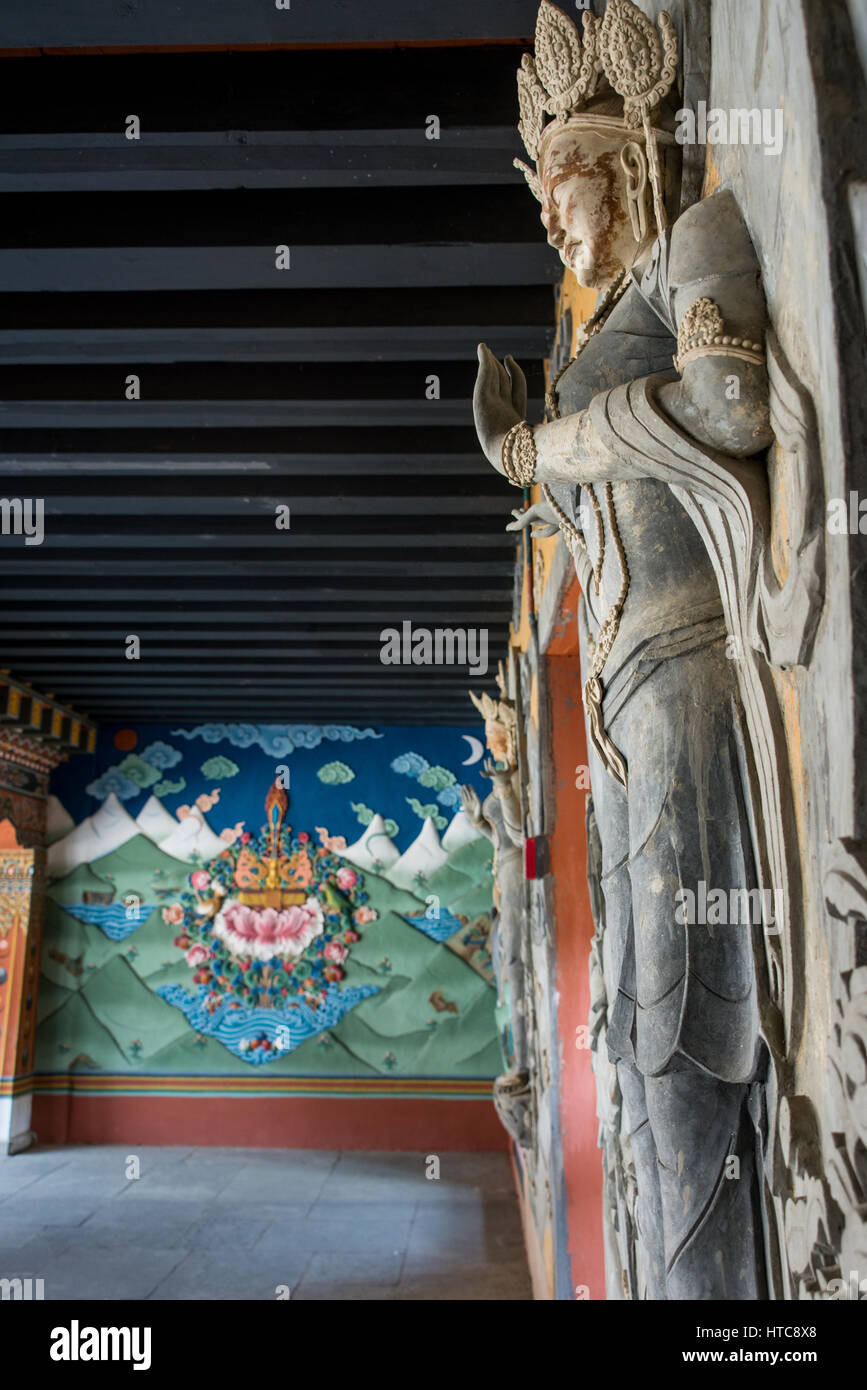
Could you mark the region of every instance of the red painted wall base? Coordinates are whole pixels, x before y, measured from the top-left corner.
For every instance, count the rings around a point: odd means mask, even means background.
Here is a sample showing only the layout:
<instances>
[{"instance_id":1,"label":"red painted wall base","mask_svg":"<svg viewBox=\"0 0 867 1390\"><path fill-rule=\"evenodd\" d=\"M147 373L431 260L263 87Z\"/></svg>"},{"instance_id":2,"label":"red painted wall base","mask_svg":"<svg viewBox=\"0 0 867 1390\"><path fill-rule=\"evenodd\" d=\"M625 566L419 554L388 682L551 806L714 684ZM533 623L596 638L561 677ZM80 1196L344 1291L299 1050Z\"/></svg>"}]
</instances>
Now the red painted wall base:
<instances>
[{"instance_id":1,"label":"red painted wall base","mask_svg":"<svg viewBox=\"0 0 867 1390\"><path fill-rule=\"evenodd\" d=\"M358 1099L347 1098L105 1097L35 1094L32 1125L41 1143L209 1145L380 1151L509 1151L508 1139L489 1100L455 1100L431 1098Z\"/></svg>"}]
</instances>

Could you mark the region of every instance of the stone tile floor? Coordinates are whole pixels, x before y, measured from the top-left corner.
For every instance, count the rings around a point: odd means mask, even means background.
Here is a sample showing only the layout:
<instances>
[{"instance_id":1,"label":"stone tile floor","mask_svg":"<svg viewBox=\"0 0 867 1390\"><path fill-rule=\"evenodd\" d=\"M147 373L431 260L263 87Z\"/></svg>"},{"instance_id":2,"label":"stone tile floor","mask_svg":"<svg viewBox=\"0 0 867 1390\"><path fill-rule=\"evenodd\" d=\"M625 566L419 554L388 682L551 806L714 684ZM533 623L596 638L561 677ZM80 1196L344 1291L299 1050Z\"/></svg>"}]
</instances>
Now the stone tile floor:
<instances>
[{"instance_id":1,"label":"stone tile floor","mask_svg":"<svg viewBox=\"0 0 867 1390\"><path fill-rule=\"evenodd\" d=\"M532 1296L523 1247L518 1207L507 1156L488 1153L442 1153L439 1180L426 1178L423 1154L224 1148L44 1146L0 1161L0 1277L43 1278L46 1300L274 1300L281 1285L294 1300L529 1300ZM136 1180L126 1177L128 1155L139 1157L141 1174Z\"/></svg>"}]
</instances>

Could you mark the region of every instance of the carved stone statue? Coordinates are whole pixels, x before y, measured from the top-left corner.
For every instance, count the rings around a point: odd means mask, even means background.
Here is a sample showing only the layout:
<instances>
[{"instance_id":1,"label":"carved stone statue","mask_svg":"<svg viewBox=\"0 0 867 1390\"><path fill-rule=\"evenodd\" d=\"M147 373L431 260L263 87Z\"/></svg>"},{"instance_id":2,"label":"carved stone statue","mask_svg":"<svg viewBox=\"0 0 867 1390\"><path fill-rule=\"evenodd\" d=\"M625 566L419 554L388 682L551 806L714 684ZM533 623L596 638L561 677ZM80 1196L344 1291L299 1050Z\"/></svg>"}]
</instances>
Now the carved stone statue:
<instances>
[{"instance_id":1,"label":"carved stone statue","mask_svg":"<svg viewBox=\"0 0 867 1390\"><path fill-rule=\"evenodd\" d=\"M492 954L499 1001L508 1002L511 1040L510 1068L494 1082L494 1100L500 1119L513 1139L526 1147L532 1143L532 1117L526 1008L523 872L523 832L517 760L515 707L506 697L501 673L501 695L499 701L487 694L470 696L485 721L486 744L492 757L484 763L484 774L494 785L482 804L476 791L468 785L461 788L462 805L474 826L491 840L494 850L494 921L491 934Z\"/></svg>"},{"instance_id":2,"label":"carved stone statue","mask_svg":"<svg viewBox=\"0 0 867 1390\"><path fill-rule=\"evenodd\" d=\"M765 344L766 314L756 256L733 194L723 189L669 221L677 183L676 150L664 104L676 72L676 39L668 16L660 15L661 36L630 0L610 0L602 21L585 16L583 39L569 17L542 0L534 60L525 55L519 77L522 135L537 167L524 168L551 242L582 285L602 292L580 353L552 385L550 422L532 427L525 422L526 386L519 368L509 356L503 365L481 344L474 407L479 442L492 465L518 486L541 485L544 502L517 516L516 527L539 521L562 530L582 583L582 674L605 928L599 947L607 997L607 1047L615 1066L635 1175L634 1295L651 1299L760 1299L768 1296L758 1164L758 1091L767 1066L753 938L771 927L762 895L764 852L755 845L752 765L739 660L748 602L731 576L746 573L768 501L763 453L772 442ZM678 905L709 901L751 905L745 918L710 909L683 914ZM726 544L747 554L722 556Z\"/></svg>"}]
</instances>

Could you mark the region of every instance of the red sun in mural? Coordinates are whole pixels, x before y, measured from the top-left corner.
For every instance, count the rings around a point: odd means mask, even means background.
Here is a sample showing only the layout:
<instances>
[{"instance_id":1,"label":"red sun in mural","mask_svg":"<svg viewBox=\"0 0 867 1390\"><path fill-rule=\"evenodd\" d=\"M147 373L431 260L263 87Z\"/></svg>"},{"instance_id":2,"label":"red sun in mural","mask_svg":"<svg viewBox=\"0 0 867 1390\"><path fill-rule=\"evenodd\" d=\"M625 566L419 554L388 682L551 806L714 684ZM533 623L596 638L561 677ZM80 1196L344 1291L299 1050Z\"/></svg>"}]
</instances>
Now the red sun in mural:
<instances>
[{"instance_id":1,"label":"red sun in mural","mask_svg":"<svg viewBox=\"0 0 867 1390\"><path fill-rule=\"evenodd\" d=\"M114 736L113 742L115 747L120 751L127 752L132 750L138 742L138 735L133 729L120 729Z\"/></svg>"}]
</instances>

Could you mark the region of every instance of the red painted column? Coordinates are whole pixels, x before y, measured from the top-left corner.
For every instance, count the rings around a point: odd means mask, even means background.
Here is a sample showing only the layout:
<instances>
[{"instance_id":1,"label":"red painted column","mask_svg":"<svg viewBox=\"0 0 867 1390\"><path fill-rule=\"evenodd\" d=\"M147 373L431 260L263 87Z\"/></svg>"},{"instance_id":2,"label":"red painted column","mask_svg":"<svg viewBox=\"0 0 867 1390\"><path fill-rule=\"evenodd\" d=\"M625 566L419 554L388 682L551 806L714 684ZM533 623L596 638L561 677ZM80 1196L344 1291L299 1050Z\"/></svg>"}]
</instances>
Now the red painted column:
<instances>
[{"instance_id":1,"label":"red painted column","mask_svg":"<svg viewBox=\"0 0 867 1390\"><path fill-rule=\"evenodd\" d=\"M568 1207L569 1247L574 1297L605 1300L602 1156L597 1144L596 1094L590 1052L586 1044L590 1000L589 955L594 930L586 876L586 790L576 787L576 770L587 764L586 744L574 606L578 598L577 583L572 586L561 629L548 648L548 687L550 702L554 780L554 827L550 839L551 870L554 882L554 923L556 932L559 1039L561 1051L561 1124Z\"/></svg>"}]
</instances>

